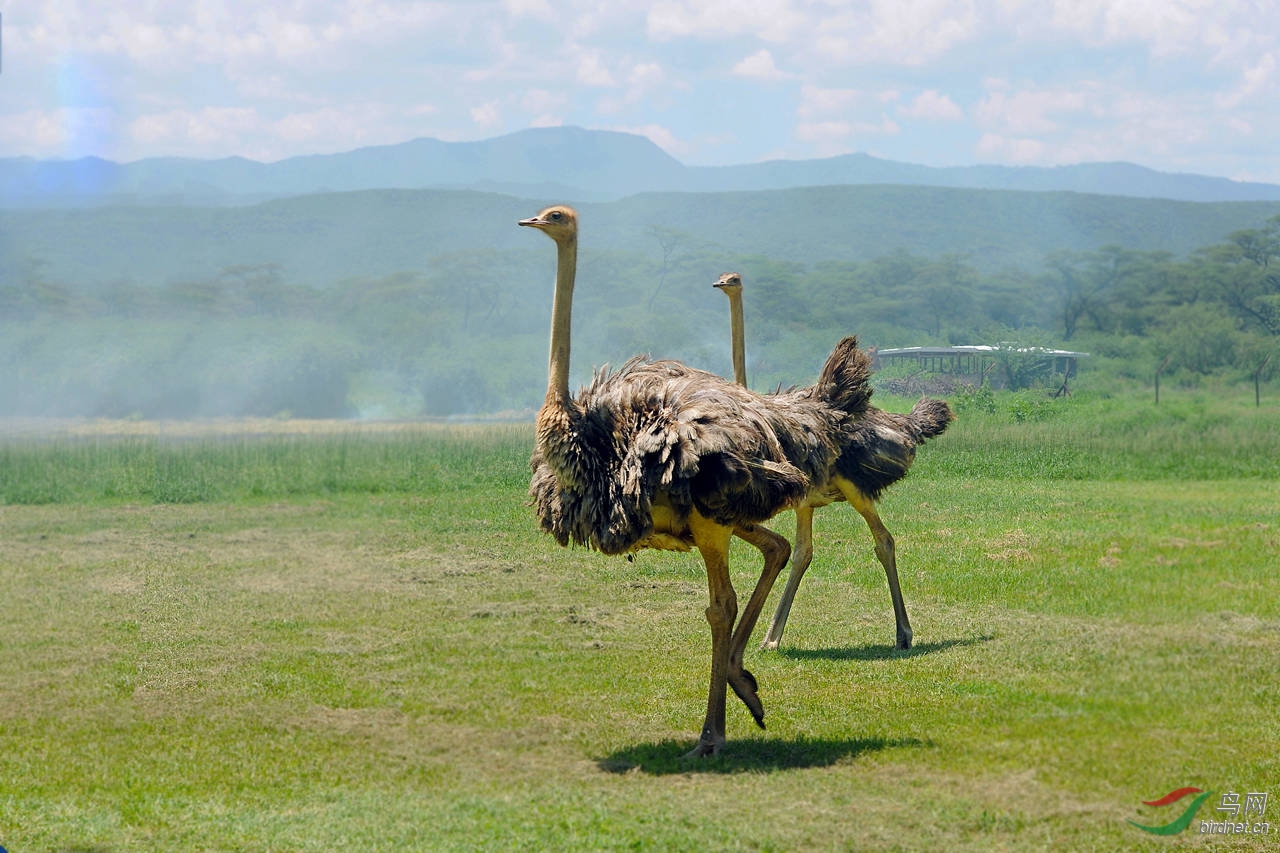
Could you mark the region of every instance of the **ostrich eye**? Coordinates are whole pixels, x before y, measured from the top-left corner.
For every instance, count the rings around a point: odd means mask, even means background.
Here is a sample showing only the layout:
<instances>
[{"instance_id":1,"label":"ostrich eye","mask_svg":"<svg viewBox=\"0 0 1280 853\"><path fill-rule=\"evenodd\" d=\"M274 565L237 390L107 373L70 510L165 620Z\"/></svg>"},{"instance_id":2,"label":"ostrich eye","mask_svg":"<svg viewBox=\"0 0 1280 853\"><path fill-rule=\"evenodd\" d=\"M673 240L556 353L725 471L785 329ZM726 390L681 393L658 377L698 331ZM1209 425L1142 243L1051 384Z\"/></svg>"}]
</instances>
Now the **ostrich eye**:
<instances>
[{"instance_id":1,"label":"ostrich eye","mask_svg":"<svg viewBox=\"0 0 1280 853\"><path fill-rule=\"evenodd\" d=\"M553 220L558 221L562 219L562 213L558 212L554 212L549 216Z\"/></svg>"}]
</instances>

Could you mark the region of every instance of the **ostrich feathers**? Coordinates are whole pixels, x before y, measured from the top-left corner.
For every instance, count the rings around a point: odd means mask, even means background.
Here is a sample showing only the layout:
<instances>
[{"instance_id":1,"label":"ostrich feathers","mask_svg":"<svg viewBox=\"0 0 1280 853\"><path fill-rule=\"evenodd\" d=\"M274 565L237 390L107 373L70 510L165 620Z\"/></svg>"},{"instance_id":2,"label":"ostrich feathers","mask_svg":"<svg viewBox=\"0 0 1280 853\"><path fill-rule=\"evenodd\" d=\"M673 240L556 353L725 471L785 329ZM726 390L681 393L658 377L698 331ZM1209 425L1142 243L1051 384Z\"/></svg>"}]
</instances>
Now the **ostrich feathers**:
<instances>
[{"instance_id":1,"label":"ostrich feathers","mask_svg":"<svg viewBox=\"0 0 1280 853\"><path fill-rule=\"evenodd\" d=\"M841 342L829 358L817 386L776 395L758 395L710 373L675 362L633 358L614 373L604 368L553 421L540 419L538 448L532 459L531 499L542 528L563 545L575 543L613 555L647 547L687 550L692 544L682 524L692 509L721 525L732 526L761 522L801 501L811 488L824 485L842 445L849 441L856 415L865 409L870 396L869 363L853 343ZM655 535L654 515L669 514L672 523Z\"/></svg>"},{"instance_id":2,"label":"ostrich feathers","mask_svg":"<svg viewBox=\"0 0 1280 853\"><path fill-rule=\"evenodd\" d=\"M917 402L910 413L904 414L886 412L869 406L862 418L852 426L850 441L841 451L836 462L836 473L852 482L865 495L874 501L878 500L885 489L905 476L913 462L917 446L942 433L954 417L946 401L924 398Z\"/></svg>"}]
</instances>

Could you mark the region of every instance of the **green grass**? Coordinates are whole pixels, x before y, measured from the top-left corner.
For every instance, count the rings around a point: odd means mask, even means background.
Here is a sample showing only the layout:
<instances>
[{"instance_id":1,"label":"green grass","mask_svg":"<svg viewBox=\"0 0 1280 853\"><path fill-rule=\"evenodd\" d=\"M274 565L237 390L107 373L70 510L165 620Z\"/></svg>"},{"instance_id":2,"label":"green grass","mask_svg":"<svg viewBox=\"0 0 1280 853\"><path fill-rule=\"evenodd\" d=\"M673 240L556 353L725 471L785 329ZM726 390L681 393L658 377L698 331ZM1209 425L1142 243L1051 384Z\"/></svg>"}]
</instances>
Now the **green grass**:
<instances>
[{"instance_id":1,"label":"green grass","mask_svg":"<svg viewBox=\"0 0 1280 853\"><path fill-rule=\"evenodd\" d=\"M528 426L494 425L483 428L425 425L392 431L362 430L356 425L345 430L299 431L241 435L192 435L188 432L115 435L109 423L96 430L42 437L0 438L0 504L53 504L125 501L156 503L194 503L350 493L431 493L450 490L472 476L481 481L506 486L526 485L530 435Z\"/></svg>"},{"instance_id":2,"label":"green grass","mask_svg":"<svg viewBox=\"0 0 1280 853\"><path fill-rule=\"evenodd\" d=\"M921 453L913 473L886 496L881 511L894 535L917 646L897 653L887 590L862 520L841 505L817 513L816 558L795 605L781 652L747 652L766 706L766 732L731 698L726 753L713 761L683 762L702 718L708 649L703 571L695 556L644 552L632 563L559 547L538 532L525 503L529 428L500 426L227 438L174 436L21 438L0 445L0 844L11 850L649 849L1136 850L1203 846L1195 827L1170 839L1148 836L1124 822L1166 823L1178 814L1139 804L1181 786L1270 794L1271 835L1215 840L1214 849L1273 850L1280 827L1280 690L1273 671L1280 648L1280 476L1240 466L1275 438L1242 407L1219 426L1234 441L1196 442L1204 421L1087 399L1041 420L1017 422L1007 411L967 415ZM735 585L749 589L756 557L735 545ZM1040 474L1022 456L1031 451L1066 461ZM1199 817L1220 819L1213 796ZM790 536L789 514L773 526Z\"/></svg>"}]
</instances>

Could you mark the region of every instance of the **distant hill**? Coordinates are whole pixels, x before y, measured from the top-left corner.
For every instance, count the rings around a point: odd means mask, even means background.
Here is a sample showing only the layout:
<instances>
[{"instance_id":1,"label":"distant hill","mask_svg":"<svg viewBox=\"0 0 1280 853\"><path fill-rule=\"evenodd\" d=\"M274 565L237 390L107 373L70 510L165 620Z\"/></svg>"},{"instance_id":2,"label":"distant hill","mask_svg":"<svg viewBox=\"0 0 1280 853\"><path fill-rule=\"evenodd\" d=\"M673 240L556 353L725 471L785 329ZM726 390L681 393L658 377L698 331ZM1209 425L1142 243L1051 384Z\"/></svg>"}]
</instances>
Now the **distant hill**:
<instances>
[{"instance_id":1,"label":"distant hill","mask_svg":"<svg viewBox=\"0 0 1280 853\"><path fill-rule=\"evenodd\" d=\"M1219 241L1236 229L1255 228L1280 211L1280 202L1198 203L1057 192L1028 192L878 185L712 193L642 193L618 201L581 203L584 257L608 251L661 255L654 229L666 229L680 239L682 248L729 260L759 253L778 261L869 260L899 249L927 257L959 252L977 269L1038 268L1048 253L1060 249L1093 249L1108 244L1180 254ZM535 212L543 202L494 193L452 190L379 190L306 195L238 207L128 206L82 209L0 210L0 277L14 283L32 277L83 285L128 281L145 284L208 280L229 266L276 263L287 282L321 286L347 278L430 269L432 258L449 253L528 252L541 260L547 248L514 223Z\"/></svg>"},{"instance_id":2,"label":"distant hill","mask_svg":"<svg viewBox=\"0 0 1280 853\"><path fill-rule=\"evenodd\" d=\"M611 202L640 192L722 192L805 187L882 184L1030 191L1057 191L1203 202L1238 201L1280 201L1280 185L1238 182L1216 177L1166 173L1127 163L1099 163L1052 167L977 166L938 168L897 162L856 154L804 161L783 160L722 167L686 166L643 136L617 132L556 127L531 129L474 142L446 142L426 137L394 145L368 147L338 154L298 156L267 164L237 157L214 160L151 158L123 164L92 157L73 160L0 159L0 208L71 207L129 204L233 205L304 194L375 189L471 189L544 199Z\"/></svg>"}]
</instances>

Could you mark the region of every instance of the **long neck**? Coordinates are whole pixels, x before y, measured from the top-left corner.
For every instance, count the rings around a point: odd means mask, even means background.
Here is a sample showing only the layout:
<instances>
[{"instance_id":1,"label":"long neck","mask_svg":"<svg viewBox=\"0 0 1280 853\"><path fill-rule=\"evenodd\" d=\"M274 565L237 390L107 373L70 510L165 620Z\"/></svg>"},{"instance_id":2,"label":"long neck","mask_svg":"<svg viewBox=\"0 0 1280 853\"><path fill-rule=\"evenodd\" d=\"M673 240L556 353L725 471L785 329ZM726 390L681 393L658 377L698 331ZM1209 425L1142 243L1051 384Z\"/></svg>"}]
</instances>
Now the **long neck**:
<instances>
[{"instance_id":1,"label":"long neck","mask_svg":"<svg viewBox=\"0 0 1280 853\"><path fill-rule=\"evenodd\" d=\"M741 292L729 292L731 317L732 352L735 382L743 387L747 387L747 381L745 355L745 341L743 307Z\"/></svg>"},{"instance_id":2,"label":"long neck","mask_svg":"<svg viewBox=\"0 0 1280 853\"><path fill-rule=\"evenodd\" d=\"M570 240L558 241L558 262L552 316L549 363L549 373L546 403L556 402L563 406L570 401L568 377L569 373L571 325L571 309L576 270L577 246L575 234Z\"/></svg>"}]
</instances>

